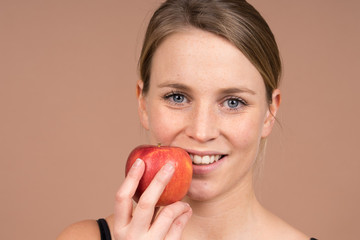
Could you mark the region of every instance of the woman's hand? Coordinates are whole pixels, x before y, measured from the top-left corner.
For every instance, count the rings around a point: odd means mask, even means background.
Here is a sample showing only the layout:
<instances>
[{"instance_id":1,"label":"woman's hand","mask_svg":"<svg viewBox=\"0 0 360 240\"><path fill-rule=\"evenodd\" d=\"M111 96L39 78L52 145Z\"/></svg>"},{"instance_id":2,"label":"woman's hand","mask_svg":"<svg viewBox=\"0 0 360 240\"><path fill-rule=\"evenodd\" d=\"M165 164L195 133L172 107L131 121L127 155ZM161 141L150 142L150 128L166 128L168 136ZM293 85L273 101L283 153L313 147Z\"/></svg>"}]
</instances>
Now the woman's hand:
<instances>
[{"instance_id":1,"label":"woman's hand","mask_svg":"<svg viewBox=\"0 0 360 240\"><path fill-rule=\"evenodd\" d=\"M114 217L114 236L115 240L131 239L132 240L158 240L162 239L171 240L176 240L181 239L182 232L192 213L190 206L186 203L182 202L177 202L164 207L155 218L155 206L166 185L170 180L174 171L174 167L171 163L167 163L157 174L149 186L139 199L138 203L134 209L132 198L136 190L145 168L145 163L138 158L130 169L126 178L116 194L116 199Z\"/></svg>"}]
</instances>

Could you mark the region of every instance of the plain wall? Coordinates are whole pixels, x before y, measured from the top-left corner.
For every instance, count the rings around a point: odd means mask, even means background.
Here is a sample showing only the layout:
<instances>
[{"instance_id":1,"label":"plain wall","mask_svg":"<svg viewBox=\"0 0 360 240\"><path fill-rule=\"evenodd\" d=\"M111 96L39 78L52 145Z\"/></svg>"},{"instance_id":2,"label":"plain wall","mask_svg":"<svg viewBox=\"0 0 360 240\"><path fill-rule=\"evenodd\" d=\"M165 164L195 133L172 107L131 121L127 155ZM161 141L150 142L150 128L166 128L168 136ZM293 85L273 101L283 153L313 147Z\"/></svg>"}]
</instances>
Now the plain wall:
<instances>
[{"instance_id":1,"label":"plain wall","mask_svg":"<svg viewBox=\"0 0 360 240\"><path fill-rule=\"evenodd\" d=\"M46 0L0 0L0 211L0 239L53 239L67 226L75 221L104 217L112 213L114 195L124 176L124 163L129 152L137 145L146 143L146 135L138 122L135 85L138 78L137 61L145 27L151 13L158 5L158 0L107 1L81 0L50 1ZM259 197L265 206L291 224L310 235L322 239L358 239L360 191L359 123L360 109L356 102L358 98L360 57L359 1L311 0L250 0L252 4L261 12L273 30L279 45L284 65L281 89L283 99L278 124L269 140L265 165L258 186Z\"/></svg>"}]
</instances>

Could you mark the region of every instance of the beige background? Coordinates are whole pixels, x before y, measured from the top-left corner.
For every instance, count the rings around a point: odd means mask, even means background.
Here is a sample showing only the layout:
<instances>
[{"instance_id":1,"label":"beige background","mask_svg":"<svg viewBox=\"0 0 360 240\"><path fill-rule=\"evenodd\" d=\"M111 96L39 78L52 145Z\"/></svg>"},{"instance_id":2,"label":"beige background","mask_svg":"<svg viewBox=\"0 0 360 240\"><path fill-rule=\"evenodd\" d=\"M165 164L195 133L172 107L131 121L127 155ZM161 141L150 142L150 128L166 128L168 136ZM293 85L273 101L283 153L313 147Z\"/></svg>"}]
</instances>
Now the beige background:
<instances>
[{"instance_id":1,"label":"beige background","mask_svg":"<svg viewBox=\"0 0 360 240\"><path fill-rule=\"evenodd\" d=\"M132 148L147 141L137 119L135 95L135 85L137 78L136 65L145 25L153 9L157 8L159 0L106 1L80 0L50 1L46 0L0 0L0 202L0 239L54 239L62 229L71 223L82 219L104 217L112 212L114 193L123 179L124 161ZM360 109L357 103L359 94L360 42L359 16L360 4L358 0L339 1L335 0L251 0L267 20L275 33L280 47L285 68L282 82L283 102L280 114L281 127L277 126L270 140L263 176L259 181L259 196L264 205L293 225L312 236L322 239L359 239L360 192L359 123Z\"/></svg>"}]
</instances>

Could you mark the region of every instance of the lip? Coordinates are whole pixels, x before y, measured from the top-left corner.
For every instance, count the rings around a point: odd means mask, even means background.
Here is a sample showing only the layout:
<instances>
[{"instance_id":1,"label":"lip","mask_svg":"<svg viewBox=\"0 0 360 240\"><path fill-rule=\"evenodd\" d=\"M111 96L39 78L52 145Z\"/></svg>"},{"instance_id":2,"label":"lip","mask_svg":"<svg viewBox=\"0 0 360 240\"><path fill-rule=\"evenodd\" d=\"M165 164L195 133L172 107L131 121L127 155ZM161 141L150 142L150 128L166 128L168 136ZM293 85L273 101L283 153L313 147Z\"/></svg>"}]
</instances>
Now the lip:
<instances>
[{"instance_id":1,"label":"lip","mask_svg":"<svg viewBox=\"0 0 360 240\"><path fill-rule=\"evenodd\" d=\"M224 161L225 159L226 161L227 156L225 156L219 160L214 162L215 163L203 165L197 165L193 164L193 175L205 175L210 173L214 171L220 167Z\"/></svg>"},{"instance_id":2,"label":"lip","mask_svg":"<svg viewBox=\"0 0 360 240\"><path fill-rule=\"evenodd\" d=\"M185 151L186 151L190 154L202 156L209 155L227 155L218 151L201 151L193 150L185 149Z\"/></svg>"},{"instance_id":3,"label":"lip","mask_svg":"<svg viewBox=\"0 0 360 240\"><path fill-rule=\"evenodd\" d=\"M223 157L217 161L212 162L214 163L209 164L199 165L193 164L193 175L204 175L209 174L219 168L227 157L227 154L224 154L220 152L214 151L203 151L189 150L185 150L190 154L202 156L209 155L222 155Z\"/></svg>"}]
</instances>

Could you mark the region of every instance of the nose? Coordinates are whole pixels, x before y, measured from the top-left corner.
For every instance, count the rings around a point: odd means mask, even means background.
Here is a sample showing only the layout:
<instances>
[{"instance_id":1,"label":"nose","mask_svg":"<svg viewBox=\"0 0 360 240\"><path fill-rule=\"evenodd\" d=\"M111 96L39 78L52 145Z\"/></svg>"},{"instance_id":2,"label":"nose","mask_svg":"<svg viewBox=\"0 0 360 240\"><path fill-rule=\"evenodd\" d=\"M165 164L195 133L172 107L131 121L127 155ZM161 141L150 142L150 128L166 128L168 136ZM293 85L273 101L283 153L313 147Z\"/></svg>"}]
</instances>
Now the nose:
<instances>
[{"instance_id":1,"label":"nose","mask_svg":"<svg viewBox=\"0 0 360 240\"><path fill-rule=\"evenodd\" d=\"M215 139L219 136L218 116L216 116L216 111L209 106L199 105L193 109L191 115L190 113L187 126L185 132L187 136L198 142L204 143L205 142L211 141Z\"/></svg>"}]
</instances>

